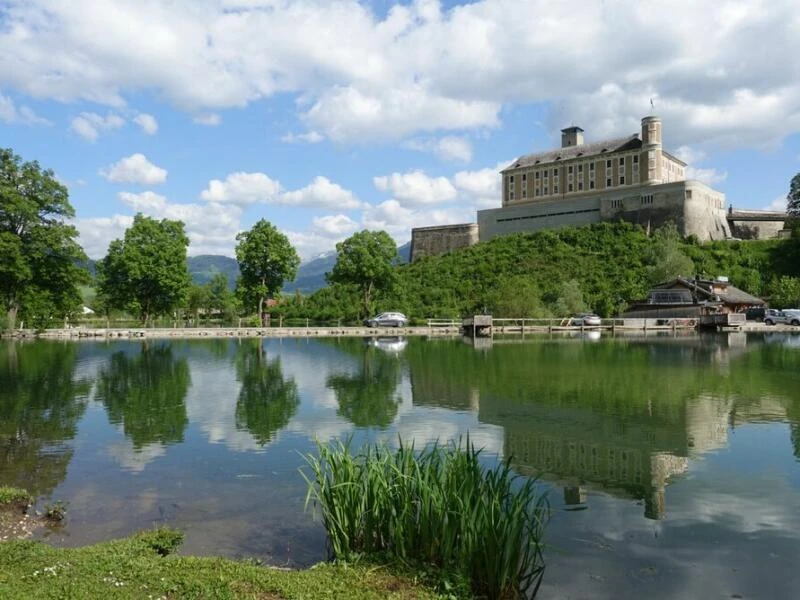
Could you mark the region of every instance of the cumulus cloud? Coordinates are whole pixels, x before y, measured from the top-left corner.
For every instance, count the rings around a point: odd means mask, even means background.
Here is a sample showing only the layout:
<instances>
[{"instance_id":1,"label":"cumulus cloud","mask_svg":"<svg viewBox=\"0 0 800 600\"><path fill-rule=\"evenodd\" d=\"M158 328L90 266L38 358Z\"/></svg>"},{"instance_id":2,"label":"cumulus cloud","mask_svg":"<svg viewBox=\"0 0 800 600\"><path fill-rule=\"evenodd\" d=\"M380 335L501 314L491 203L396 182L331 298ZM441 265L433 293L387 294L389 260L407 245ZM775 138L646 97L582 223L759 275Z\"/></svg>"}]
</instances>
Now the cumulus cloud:
<instances>
[{"instance_id":1,"label":"cumulus cloud","mask_svg":"<svg viewBox=\"0 0 800 600\"><path fill-rule=\"evenodd\" d=\"M697 180L711 186L726 180L728 175L726 171L721 171L715 168L705 167L699 167L694 165L705 160L707 156L705 151L685 145L678 148L674 153L678 158L687 164L685 176L686 180Z\"/></svg>"},{"instance_id":2,"label":"cumulus cloud","mask_svg":"<svg viewBox=\"0 0 800 600\"><path fill-rule=\"evenodd\" d=\"M114 114L109 114L104 117L96 113L84 112L72 119L70 126L71 130L83 138L88 141L96 141L100 134L105 131L109 131L122 128L126 121L118 115Z\"/></svg>"},{"instance_id":3,"label":"cumulus cloud","mask_svg":"<svg viewBox=\"0 0 800 600\"><path fill-rule=\"evenodd\" d=\"M201 198L205 201L248 205L258 202L269 202L279 195L281 186L279 182L262 173L235 172L228 175L224 181L215 179L210 181L207 189L201 193Z\"/></svg>"},{"instance_id":4,"label":"cumulus cloud","mask_svg":"<svg viewBox=\"0 0 800 600\"><path fill-rule=\"evenodd\" d=\"M321 217L316 217L312 219L312 227L314 231L320 235L332 238L339 238L353 233L358 228L358 224L353 220L345 215L339 214L337 215L329 215Z\"/></svg>"},{"instance_id":5,"label":"cumulus cloud","mask_svg":"<svg viewBox=\"0 0 800 600\"><path fill-rule=\"evenodd\" d=\"M441 160L446 161L454 161L467 163L471 161L472 157L472 145L466 138L455 136L447 136L439 139L419 140L412 140L405 144L408 148L419 151L432 153Z\"/></svg>"},{"instance_id":6,"label":"cumulus cloud","mask_svg":"<svg viewBox=\"0 0 800 600\"><path fill-rule=\"evenodd\" d=\"M402 206L416 206L445 203L453 200L458 192L446 177L431 177L418 169L404 174L394 173L388 176L373 177L373 183L378 190L391 193Z\"/></svg>"},{"instance_id":7,"label":"cumulus cloud","mask_svg":"<svg viewBox=\"0 0 800 600\"><path fill-rule=\"evenodd\" d=\"M167 170L159 167L150 162L144 154L136 153L112 164L106 169L100 169L99 174L110 182L119 183L135 183L143 185L151 185L164 183L167 178Z\"/></svg>"},{"instance_id":8,"label":"cumulus cloud","mask_svg":"<svg viewBox=\"0 0 800 600\"><path fill-rule=\"evenodd\" d=\"M159 126L157 120L152 115L144 113L139 113L133 120L142 130L142 131L148 135L153 135L158 132Z\"/></svg>"},{"instance_id":9,"label":"cumulus cloud","mask_svg":"<svg viewBox=\"0 0 800 600\"><path fill-rule=\"evenodd\" d=\"M761 0L701 0L688 4L682 0L631 5L600 0L480 0L446 8L437 0L392 3L385 12L357 0L326 2L246 0L165 3L124 0L102 4L90 0L16 2L4 15L4 27L0 35L0 83L28 96L69 101L82 100L120 108L126 104L125 94L151 90L191 114L204 115L216 110L241 107L279 93L295 93L307 100L297 108L313 130L337 142L397 139L424 132L496 127L501 105L554 101L551 120L557 128L578 119L591 135L636 131L634 118L650 110L649 98L657 98L656 109L671 125L664 131L673 146L705 140L732 146L774 144L800 129L800 66L786 57L800 54L795 0L773 0L766 11ZM101 129L82 121L74 127L94 140Z\"/></svg>"},{"instance_id":10,"label":"cumulus cloud","mask_svg":"<svg viewBox=\"0 0 800 600\"><path fill-rule=\"evenodd\" d=\"M474 222L475 216L474 210L470 207L457 206L445 209L415 209L405 207L395 199L391 199L377 205L366 208L363 213L362 220L363 228L371 230L383 230L388 232L399 245L410 240L412 228L419 227Z\"/></svg>"},{"instance_id":11,"label":"cumulus cloud","mask_svg":"<svg viewBox=\"0 0 800 600\"><path fill-rule=\"evenodd\" d=\"M472 205L479 209L501 207L501 180L499 171L506 167L511 161L506 161L497 164L496 166L472 171L461 171L456 173L453 178L453 182L461 195L466 197Z\"/></svg>"},{"instance_id":12,"label":"cumulus cloud","mask_svg":"<svg viewBox=\"0 0 800 600\"><path fill-rule=\"evenodd\" d=\"M33 110L26 106L17 107L14 102L10 97L0 94L0 122L4 122L10 124L35 125L51 125L50 121L35 114Z\"/></svg>"},{"instance_id":13,"label":"cumulus cloud","mask_svg":"<svg viewBox=\"0 0 800 600\"><path fill-rule=\"evenodd\" d=\"M316 131L310 131L305 133L295 134L290 132L281 137L281 141L292 144L302 143L313 144L321 142L326 138Z\"/></svg>"},{"instance_id":14,"label":"cumulus cloud","mask_svg":"<svg viewBox=\"0 0 800 600\"><path fill-rule=\"evenodd\" d=\"M88 256L94 259L99 259L104 257L112 240L122 238L126 229L132 225L133 220L131 216L117 214L110 217L88 218L81 218L75 219L74 223L79 233L79 242Z\"/></svg>"},{"instance_id":15,"label":"cumulus cloud","mask_svg":"<svg viewBox=\"0 0 800 600\"><path fill-rule=\"evenodd\" d=\"M286 192L279 197L279 203L289 205L318 207L323 208L348 210L360 208L362 204L351 191L345 189L322 176L317 176L310 184L298 190Z\"/></svg>"}]
</instances>

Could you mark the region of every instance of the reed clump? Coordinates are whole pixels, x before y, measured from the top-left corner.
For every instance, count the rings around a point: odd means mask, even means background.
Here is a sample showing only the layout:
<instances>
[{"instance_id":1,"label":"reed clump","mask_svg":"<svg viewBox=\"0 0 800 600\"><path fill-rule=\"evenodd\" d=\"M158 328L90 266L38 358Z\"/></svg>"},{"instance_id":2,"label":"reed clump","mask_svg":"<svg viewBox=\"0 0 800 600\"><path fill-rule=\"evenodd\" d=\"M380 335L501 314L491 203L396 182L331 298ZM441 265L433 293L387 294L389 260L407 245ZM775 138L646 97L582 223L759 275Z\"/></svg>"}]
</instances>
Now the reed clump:
<instances>
[{"instance_id":1,"label":"reed clump","mask_svg":"<svg viewBox=\"0 0 800 600\"><path fill-rule=\"evenodd\" d=\"M312 500L320 507L333 559L353 560L366 555L383 555L410 564L432 565L449 572L457 573L467 579L474 595L491 599L505 599L536 595L544 570L543 531L549 513L545 494L540 494L535 481L515 475L508 460L491 468L482 465L477 451L467 438L466 444L431 445L419 450L401 440L396 450L383 445L366 445L353 454L349 442L338 441L329 446L318 444L318 455L305 456L312 476L303 475L309 485L306 506Z\"/></svg>"}]
</instances>

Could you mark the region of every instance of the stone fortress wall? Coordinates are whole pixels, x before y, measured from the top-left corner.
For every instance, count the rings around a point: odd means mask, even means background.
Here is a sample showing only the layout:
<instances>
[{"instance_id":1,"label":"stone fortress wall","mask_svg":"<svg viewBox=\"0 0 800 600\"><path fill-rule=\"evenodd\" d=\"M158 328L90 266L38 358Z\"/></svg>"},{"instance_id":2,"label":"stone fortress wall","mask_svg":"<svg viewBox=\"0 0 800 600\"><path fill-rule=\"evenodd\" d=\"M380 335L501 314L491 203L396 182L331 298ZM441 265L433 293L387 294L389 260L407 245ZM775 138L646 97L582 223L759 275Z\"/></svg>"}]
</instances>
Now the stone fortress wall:
<instances>
[{"instance_id":1,"label":"stone fortress wall","mask_svg":"<svg viewBox=\"0 0 800 600\"><path fill-rule=\"evenodd\" d=\"M410 257L412 262L423 257L439 255L457 249L468 247L475 244L479 241L478 224L470 223L433 227L417 228L412 231L412 240Z\"/></svg>"}]
</instances>

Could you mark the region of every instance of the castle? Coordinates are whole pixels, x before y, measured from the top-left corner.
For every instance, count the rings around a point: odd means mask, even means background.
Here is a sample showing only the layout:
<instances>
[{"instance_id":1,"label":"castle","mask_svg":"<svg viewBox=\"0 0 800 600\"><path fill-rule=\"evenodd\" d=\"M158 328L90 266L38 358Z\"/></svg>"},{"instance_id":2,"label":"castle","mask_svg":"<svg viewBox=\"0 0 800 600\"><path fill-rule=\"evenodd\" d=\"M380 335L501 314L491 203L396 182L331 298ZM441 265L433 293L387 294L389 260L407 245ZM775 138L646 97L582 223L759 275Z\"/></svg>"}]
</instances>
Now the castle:
<instances>
[{"instance_id":1,"label":"castle","mask_svg":"<svg viewBox=\"0 0 800 600\"><path fill-rule=\"evenodd\" d=\"M412 229L411 260L442 253L506 234L621 220L641 225L649 229L673 222L683 236L694 236L701 241L736 238L751 239L777 236L783 228L784 213L726 210L725 195L699 181L686 179L687 164L662 148L662 120L656 116L645 116L641 122L641 133L588 144L584 142L584 130L574 126L562 130L561 148L522 156L501 171L502 183L501 208L477 211L477 223Z\"/></svg>"}]
</instances>

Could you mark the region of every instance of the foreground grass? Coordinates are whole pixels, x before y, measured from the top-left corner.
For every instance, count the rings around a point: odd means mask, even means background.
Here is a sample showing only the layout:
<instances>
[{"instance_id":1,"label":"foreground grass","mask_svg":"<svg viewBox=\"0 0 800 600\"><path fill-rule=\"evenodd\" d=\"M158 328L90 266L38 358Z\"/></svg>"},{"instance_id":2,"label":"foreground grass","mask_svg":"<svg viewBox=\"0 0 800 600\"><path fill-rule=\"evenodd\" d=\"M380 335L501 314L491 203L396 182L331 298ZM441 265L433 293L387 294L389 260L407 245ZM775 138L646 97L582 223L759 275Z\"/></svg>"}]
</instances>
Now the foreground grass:
<instances>
[{"instance_id":1,"label":"foreground grass","mask_svg":"<svg viewBox=\"0 0 800 600\"><path fill-rule=\"evenodd\" d=\"M428 446L419 451L401 441L397 450L384 445L364 446L353 454L348 443L339 442L328 446L318 444L318 456L306 456L312 475L306 477L309 486L307 504L311 499L320 508L331 551L335 558L349 560L355 557L382 555L402 564L429 565L456 576L455 582L466 582L476 596L496 600L535 596L544 573L543 534L549 512L546 498L540 494L535 481L514 475L508 460L492 468L482 466L476 450L467 437L465 449L456 444Z\"/></svg>"},{"instance_id":2,"label":"foreground grass","mask_svg":"<svg viewBox=\"0 0 800 600\"><path fill-rule=\"evenodd\" d=\"M357 566L324 564L302 571L282 571L220 558L185 557L172 555L182 539L181 533L168 529L157 529L126 538L75 549L58 549L40 542L14 541L0 543L0 598L29 599L63 598L76 599L150 599L239 599L280 600L303 599L342 599L365 600L389 598L409 600L422 600L440 598L432 590L416 582L413 575L395 572L385 567L363 564Z\"/></svg>"}]
</instances>

